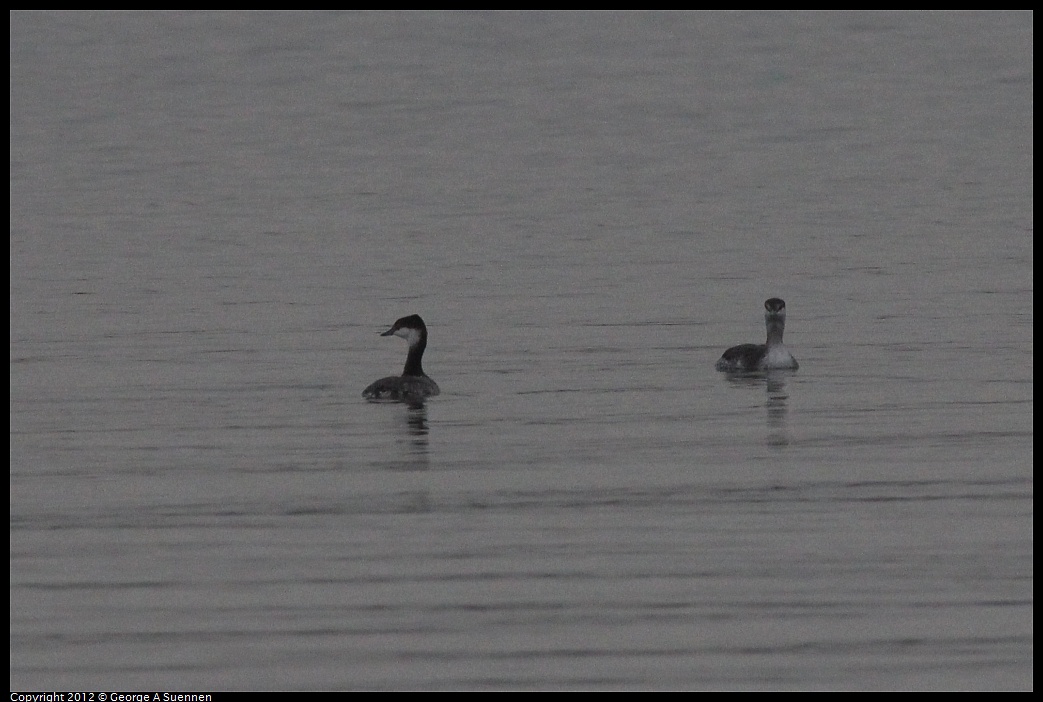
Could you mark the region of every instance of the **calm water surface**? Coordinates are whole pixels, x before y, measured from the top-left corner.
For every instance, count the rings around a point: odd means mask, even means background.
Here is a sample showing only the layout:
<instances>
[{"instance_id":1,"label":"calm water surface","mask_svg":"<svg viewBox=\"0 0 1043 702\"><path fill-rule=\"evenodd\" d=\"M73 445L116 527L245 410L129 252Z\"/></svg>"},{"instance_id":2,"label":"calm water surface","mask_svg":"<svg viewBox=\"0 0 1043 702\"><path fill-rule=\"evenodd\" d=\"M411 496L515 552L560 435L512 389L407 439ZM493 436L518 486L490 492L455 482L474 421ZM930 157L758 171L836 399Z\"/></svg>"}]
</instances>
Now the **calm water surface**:
<instances>
[{"instance_id":1,"label":"calm water surface","mask_svg":"<svg viewBox=\"0 0 1043 702\"><path fill-rule=\"evenodd\" d=\"M1032 15L1028 13L812 13L15 13L11 15L11 689L1032 689L1033 539ZM377 334L406 314L423 314L431 332L425 367L443 392L422 408L364 402L361 388L402 366L406 344ZM787 344L801 363L800 372L731 379L712 370L724 347L763 340L762 300L775 295L788 301Z\"/></svg>"}]
</instances>

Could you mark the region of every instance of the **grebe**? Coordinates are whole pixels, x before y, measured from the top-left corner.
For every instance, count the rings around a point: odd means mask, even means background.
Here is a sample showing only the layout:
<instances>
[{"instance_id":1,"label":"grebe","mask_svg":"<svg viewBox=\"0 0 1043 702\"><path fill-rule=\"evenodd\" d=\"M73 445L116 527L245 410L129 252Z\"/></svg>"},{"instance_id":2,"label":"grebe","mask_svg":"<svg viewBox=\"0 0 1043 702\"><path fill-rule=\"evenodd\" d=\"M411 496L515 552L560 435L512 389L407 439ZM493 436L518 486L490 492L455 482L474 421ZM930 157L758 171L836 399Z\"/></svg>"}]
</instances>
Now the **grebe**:
<instances>
[{"instance_id":1,"label":"grebe","mask_svg":"<svg viewBox=\"0 0 1043 702\"><path fill-rule=\"evenodd\" d=\"M407 340L409 347L407 358L402 375L385 377L374 382L363 391L363 397L373 400L413 401L440 394L440 390L437 384L425 374L422 368L422 357L427 344L427 331L425 323L420 316L415 314L397 320L389 330L380 336L398 336Z\"/></svg>"},{"instance_id":2,"label":"grebe","mask_svg":"<svg viewBox=\"0 0 1043 702\"><path fill-rule=\"evenodd\" d=\"M716 363L717 371L734 372L746 372L776 369L799 369L799 364L785 347L783 343L783 336L786 312L785 302L778 298L772 298L765 301L765 321L767 329L766 345L744 344L728 348Z\"/></svg>"}]
</instances>

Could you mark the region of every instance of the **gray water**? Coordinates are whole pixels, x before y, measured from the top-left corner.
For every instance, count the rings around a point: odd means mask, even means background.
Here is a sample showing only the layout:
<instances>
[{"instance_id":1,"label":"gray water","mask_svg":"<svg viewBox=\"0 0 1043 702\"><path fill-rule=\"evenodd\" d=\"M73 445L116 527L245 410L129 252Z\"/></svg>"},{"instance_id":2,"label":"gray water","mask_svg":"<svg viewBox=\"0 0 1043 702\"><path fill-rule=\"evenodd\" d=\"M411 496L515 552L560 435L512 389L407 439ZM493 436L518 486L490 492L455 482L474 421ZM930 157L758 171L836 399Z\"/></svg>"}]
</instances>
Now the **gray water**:
<instances>
[{"instance_id":1,"label":"gray water","mask_svg":"<svg viewBox=\"0 0 1043 702\"><path fill-rule=\"evenodd\" d=\"M80 13L11 13L11 612L11 689L1032 689L1033 14L1029 13ZM421 313L431 330L424 366L443 392L422 408L364 402L361 389L402 367L405 343L377 335L400 316ZM729 378L713 370L724 347L764 340L762 301L775 295L788 301L787 344L802 368L769 377Z\"/></svg>"}]
</instances>

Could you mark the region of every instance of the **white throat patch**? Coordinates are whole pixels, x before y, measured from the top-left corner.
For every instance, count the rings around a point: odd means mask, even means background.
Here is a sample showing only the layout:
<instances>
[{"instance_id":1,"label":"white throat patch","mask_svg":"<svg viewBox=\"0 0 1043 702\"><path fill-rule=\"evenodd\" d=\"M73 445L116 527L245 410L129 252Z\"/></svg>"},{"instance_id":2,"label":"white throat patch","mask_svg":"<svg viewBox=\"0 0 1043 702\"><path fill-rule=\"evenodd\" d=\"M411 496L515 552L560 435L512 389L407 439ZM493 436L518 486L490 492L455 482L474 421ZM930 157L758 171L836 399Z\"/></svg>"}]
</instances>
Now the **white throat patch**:
<instances>
[{"instance_id":1,"label":"white throat patch","mask_svg":"<svg viewBox=\"0 0 1043 702\"><path fill-rule=\"evenodd\" d=\"M420 339L420 333L417 329L402 327L395 331L393 335L406 339L410 347L416 345Z\"/></svg>"}]
</instances>

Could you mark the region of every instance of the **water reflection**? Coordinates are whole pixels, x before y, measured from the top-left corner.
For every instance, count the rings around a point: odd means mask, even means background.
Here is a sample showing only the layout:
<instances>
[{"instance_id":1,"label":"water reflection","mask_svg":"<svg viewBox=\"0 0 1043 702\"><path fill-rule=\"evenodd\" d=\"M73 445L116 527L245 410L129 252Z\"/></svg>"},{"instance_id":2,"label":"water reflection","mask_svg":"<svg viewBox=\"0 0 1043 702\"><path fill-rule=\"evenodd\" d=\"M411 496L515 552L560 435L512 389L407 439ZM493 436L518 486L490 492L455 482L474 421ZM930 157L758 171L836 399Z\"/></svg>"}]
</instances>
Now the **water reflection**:
<instances>
[{"instance_id":1,"label":"water reflection","mask_svg":"<svg viewBox=\"0 0 1043 702\"><path fill-rule=\"evenodd\" d=\"M407 404L401 417L396 442L402 449L403 459L395 465L395 469L407 471L419 471L428 470L430 466L429 445L428 440L429 432L427 408L423 401Z\"/></svg>"},{"instance_id":2,"label":"water reflection","mask_svg":"<svg viewBox=\"0 0 1043 702\"><path fill-rule=\"evenodd\" d=\"M767 440L768 445L775 446L784 446L789 444L789 438L787 428L787 407L788 393L786 389L786 380L790 371L778 370L768 372L765 379L767 397L766 404L768 433Z\"/></svg>"},{"instance_id":3,"label":"water reflection","mask_svg":"<svg viewBox=\"0 0 1043 702\"><path fill-rule=\"evenodd\" d=\"M378 458L369 462L370 469L377 471L410 474L393 480L394 487L388 486L384 494L367 493L359 498L363 501L356 506L361 513L426 513L431 511L432 505L429 478L426 474L430 468L428 410L424 403L379 402L387 411L386 419L390 422L381 433L381 442L386 446L380 450Z\"/></svg>"},{"instance_id":4,"label":"water reflection","mask_svg":"<svg viewBox=\"0 0 1043 702\"><path fill-rule=\"evenodd\" d=\"M407 472L426 471L430 468L428 411L423 401L414 403L387 402L377 403L385 406L389 412L390 427L386 434L388 446L379 459L373 462L374 467L383 470L391 470Z\"/></svg>"},{"instance_id":5,"label":"water reflection","mask_svg":"<svg viewBox=\"0 0 1043 702\"><path fill-rule=\"evenodd\" d=\"M784 370L773 370L764 372L746 373L730 373L725 376L734 387L757 389L764 387L766 394L766 422L768 430L766 442L769 446L787 446L789 442L787 419L788 409L788 392L786 388L788 376L794 371Z\"/></svg>"}]
</instances>

